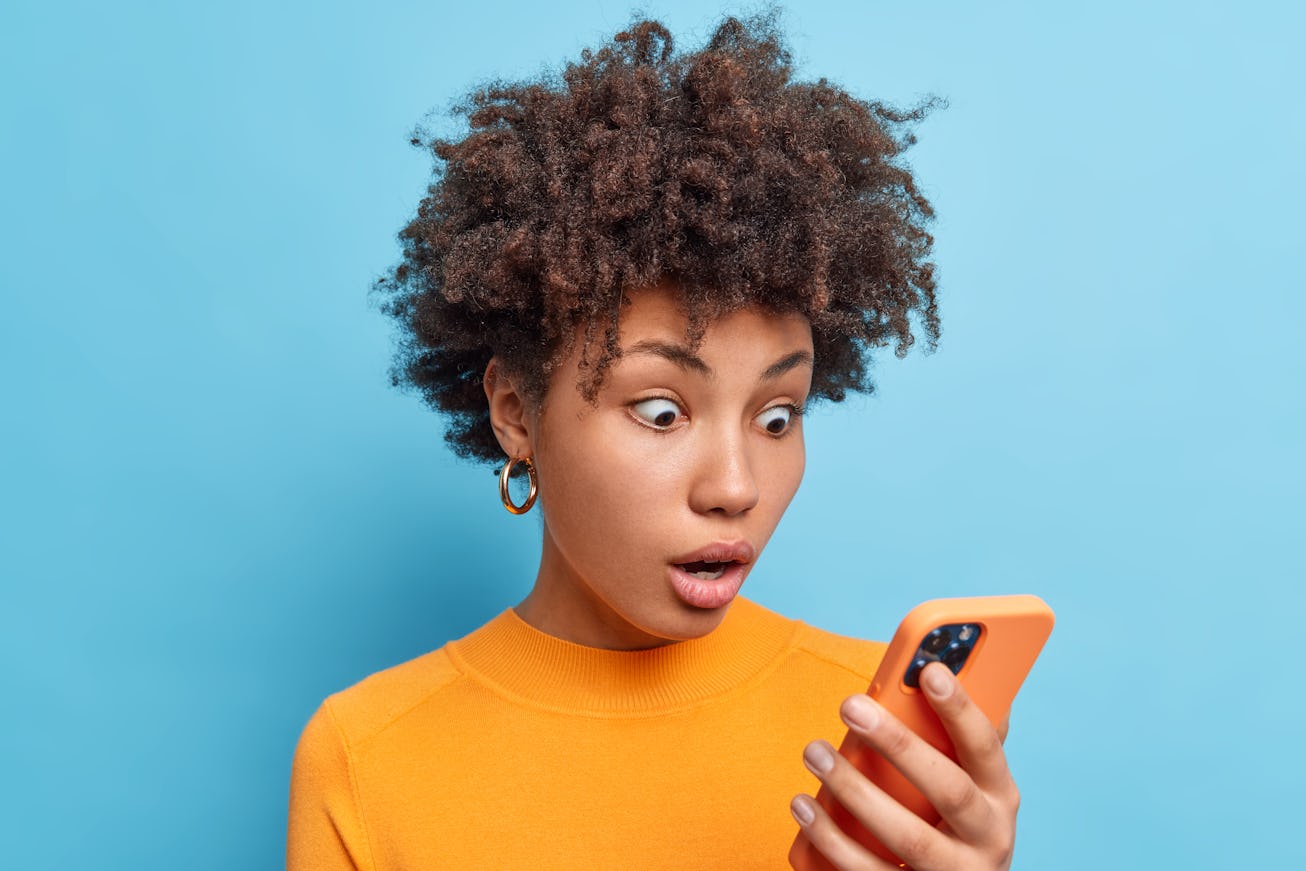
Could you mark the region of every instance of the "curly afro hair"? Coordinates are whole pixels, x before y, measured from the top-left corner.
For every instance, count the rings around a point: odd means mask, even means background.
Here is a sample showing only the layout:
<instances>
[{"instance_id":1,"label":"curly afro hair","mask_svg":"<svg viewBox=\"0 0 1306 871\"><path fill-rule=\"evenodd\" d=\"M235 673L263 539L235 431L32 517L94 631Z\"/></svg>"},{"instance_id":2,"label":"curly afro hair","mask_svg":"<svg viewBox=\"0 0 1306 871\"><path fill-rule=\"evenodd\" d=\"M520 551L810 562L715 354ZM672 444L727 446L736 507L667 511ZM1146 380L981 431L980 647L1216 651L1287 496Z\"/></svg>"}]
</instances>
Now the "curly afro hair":
<instances>
[{"instance_id":1,"label":"curly afro hair","mask_svg":"<svg viewBox=\"0 0 1306 871\"><path fill-rule=\"evenodd\" d=\"M471 131L458 142L414 133L412 144L433 151L435 175L411 222L400 233L402 260L374 284L383 312L398 321L401 341L391 373L393 385L418 389L428 405L450 417L446 439L459 456L496 463L504 458L491 428L481 378L494 355L530 399L542 401L550 372L582 341L580 392L591 401L615 357L623 292L671 279L682 291L693 349L714 316L748 305L804 314L812 323L815 355L812 397L840 401L849 390L871 393L870 352L891 343L901 358L914 343L913 323L932 351L939 332L931 235L923 229L934 214L899 155L915 141L908 128L932 107L933 100L907 111L857 99L824 79L810 84L791 80L791 58L771 16L724 20L703 49L687 54L673 52L671 35L658 21L639 21L598 51L586 51L560 74L528 82L493 84L473 92L455 111L467 118Z\"/></svg>"}]
</instances>

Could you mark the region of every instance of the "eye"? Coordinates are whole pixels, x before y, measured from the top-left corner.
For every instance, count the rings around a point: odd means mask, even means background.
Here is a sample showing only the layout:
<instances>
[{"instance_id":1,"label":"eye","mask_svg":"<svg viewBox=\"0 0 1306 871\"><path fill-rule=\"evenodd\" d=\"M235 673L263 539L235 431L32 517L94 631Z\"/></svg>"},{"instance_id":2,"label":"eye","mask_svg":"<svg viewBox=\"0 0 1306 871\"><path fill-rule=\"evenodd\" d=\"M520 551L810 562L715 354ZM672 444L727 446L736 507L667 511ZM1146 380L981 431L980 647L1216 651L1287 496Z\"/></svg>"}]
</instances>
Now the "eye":
<instances>
[{"instance_id":1,"label":"eye","mask_svg":"<svg viewBox=\"0 0 1306 871\"><path fill-rule=\"evenodd\" d=\"M680 407L673 401L663 398L654 398L635 403L632 407L633 413L643 422L657 429L666 429L675 424L682 414Z\"/></svg>"},{"instance_id":2,"label":"eye","mask_svg":"<svg viewBox=\"0 0 1306 871\"><path fill-rule=\"evenodd\" d=\"M778 405L767 409L755 418L759 425L770 434L778 436L784 434L789 428L793 417L797 411L796 407L788 405Z\"/></svg>"}]
</instances>

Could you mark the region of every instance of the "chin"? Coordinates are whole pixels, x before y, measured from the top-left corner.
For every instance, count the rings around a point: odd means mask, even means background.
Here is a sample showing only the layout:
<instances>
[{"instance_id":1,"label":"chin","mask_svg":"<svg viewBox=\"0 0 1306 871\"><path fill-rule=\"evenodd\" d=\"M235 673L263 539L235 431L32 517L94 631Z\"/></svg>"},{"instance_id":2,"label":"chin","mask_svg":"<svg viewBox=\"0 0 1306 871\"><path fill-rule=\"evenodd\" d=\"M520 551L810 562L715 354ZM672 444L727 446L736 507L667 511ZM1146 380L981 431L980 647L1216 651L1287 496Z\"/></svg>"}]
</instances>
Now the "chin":
<instances>
[{"instance_id":1,"label":"chin","mask_svg":"<svg viewBox=\"0 0 1306 871\"><path fill-rule=\"evenodd\" d=\"M644 630L649 634L663 639L667 642L687 641L708 635L718 627L724 619L730 606L728 605L713 609L697 608L676 600L673 604L670 618Z\"/></svg>"}]
</instances>

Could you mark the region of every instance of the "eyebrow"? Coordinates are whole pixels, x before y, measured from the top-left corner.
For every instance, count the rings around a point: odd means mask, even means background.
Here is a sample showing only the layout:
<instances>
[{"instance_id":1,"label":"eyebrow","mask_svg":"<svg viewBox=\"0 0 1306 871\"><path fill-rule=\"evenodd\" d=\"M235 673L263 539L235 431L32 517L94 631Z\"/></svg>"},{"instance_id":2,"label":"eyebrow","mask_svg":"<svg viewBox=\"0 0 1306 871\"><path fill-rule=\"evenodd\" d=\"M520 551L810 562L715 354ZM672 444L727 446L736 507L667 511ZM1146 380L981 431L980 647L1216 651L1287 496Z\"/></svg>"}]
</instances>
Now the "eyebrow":
<instances>
[{"instance_id":1,"label":"eyebrow","mask_svg":"<svg viewBox=\"0 0 1306 871\"><path fill-rule=\"evenodd\" d=\"M778 378L789 371L803 364L814 366L813 355L804 350L794 352L782 358L771 365L762 373L761 380L768 381Z\"/></svg>"},{"instance_id":2,"label":"eyebrow","mask_svg":"<svg viewBox=\"0 0 1306 871\"><path fill-rule=\"evenodd\" d=\"M714 376L713 370L698 356L683 346L656 340L644 340L634 344L623 352L624 355L644 354L661 357L688 371L700 374L710 379ZM813 365L813 355L803 349L788 354L769 366L762 374L760 380L769 381L776 379L796 367L804 364Z\"/></svg>"}]
</instances>

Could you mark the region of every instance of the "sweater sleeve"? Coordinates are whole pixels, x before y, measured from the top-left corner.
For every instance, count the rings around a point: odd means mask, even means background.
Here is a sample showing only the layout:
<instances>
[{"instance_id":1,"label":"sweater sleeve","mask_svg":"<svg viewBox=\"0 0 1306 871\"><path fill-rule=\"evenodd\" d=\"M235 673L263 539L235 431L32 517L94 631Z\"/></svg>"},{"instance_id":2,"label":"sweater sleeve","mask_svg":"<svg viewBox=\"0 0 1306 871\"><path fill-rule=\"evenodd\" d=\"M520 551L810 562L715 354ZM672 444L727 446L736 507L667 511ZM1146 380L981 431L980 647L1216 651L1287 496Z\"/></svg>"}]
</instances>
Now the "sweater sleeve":
<instances>
[{"instance_id":1,"label":"sweater sleeve","mask_svg":"<svg viewBox=\"0 0 1306 871\"><path fill-rule=\"evenodd\" d=\"M373 871L375 867L355 792L350 749L327 700L316 711L302 732L294 755L290 792L286 863L287 871Z\"/></svg>"}]
</instances>

